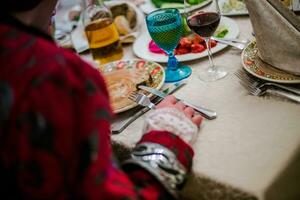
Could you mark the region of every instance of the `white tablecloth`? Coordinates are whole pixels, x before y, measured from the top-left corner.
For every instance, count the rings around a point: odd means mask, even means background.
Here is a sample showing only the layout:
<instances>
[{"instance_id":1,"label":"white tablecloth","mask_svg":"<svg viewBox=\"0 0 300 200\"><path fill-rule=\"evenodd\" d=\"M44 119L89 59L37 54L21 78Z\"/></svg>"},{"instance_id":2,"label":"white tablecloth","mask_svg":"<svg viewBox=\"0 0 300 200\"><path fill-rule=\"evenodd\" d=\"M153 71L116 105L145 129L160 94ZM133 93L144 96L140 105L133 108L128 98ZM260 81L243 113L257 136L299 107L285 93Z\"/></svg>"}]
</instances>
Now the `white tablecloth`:
<instances>
[{"instance_id":1,"label":"white tablecloth","mask_svg":"<svg viewBox=\"0 0 300 200\"><path fill-rule=\"evenodd\" d=\"M195 154L193 168L194 173L187 186L182 193L185 199L282 199L300 199L300 152L300 105L292 102L276 98L250 96L240 84L233 74L237 69L242 68L241 59L241 51L229 47L214 55L214 60L217 65L225 66L229 74L226 78L215 82L202 82L197 78L198 70L208 65L208 57L185 63L192 67L193 73L188 79L188 84L176 92L176 96L183 98L200 105L216 110L218 114L218 118L214 120L205 120L200 129L198 139L194 146ZM111 136L114 142L120 143L129 148L133 147L141 136L144 117L141 117L120 134ZM248 16L243 17L234 17L240 28L240 39L252 39L252 27ZM132 51L131 46L126 46L124 59L136 58Z\"/></svg>"}]
</instances>

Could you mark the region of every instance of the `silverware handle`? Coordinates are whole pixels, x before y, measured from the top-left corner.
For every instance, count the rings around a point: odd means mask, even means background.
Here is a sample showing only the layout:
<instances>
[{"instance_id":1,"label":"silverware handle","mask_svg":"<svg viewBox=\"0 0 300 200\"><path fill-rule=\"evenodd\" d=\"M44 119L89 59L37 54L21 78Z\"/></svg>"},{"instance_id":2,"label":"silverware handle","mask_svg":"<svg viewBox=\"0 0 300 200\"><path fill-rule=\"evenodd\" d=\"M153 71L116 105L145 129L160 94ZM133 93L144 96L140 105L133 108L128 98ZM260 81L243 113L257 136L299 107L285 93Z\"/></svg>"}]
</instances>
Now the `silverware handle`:
<instances>
[{"instance_id":1,"label":"silverware handle","mask_svg":"<svg viewBox=\"0 0 300 200\"><path fill-rule=\"evenodd\" d=\"M114 134L118 134L120 133L126 128L133 122L138 118L145 113L151 109L147 107L143 107L142 109L135 113L126 120L125 120L122 122L117 124L116 127L112 127L112 133Z\"/></svg>"},{"instance_id":2,"label":"silverware handle","mask_svg":"<svg viewBox=\"0 0 300 200\"><path fill-rule=\"evenodd\" d=\"M246 40L242 40L231 38L221 38L222 40L230 42L237 43L247 44L251 41Z\"/></svg>"},{"instance_id":3,"label":"silverware handle","mask_svg":"<svg viewBox=\"0 0 300 200\"><path fill-rule=\"evenodd\" d=\"M177 99L181 101L186 105L193 108L194 109L200 113L206 118L212 120L210 119L215 119L217 117L217 113L215 111L199 106L197 106L185 100L183 100Z\"/></svg>"},{"instance_id":4,"label":"silverware handle","mask_svg":"<svg viewBox=\"0 0 300 200\"><path fill-rule=\"evenodd\" d=\"M243 43L233 42L217 38L213 37L212 39L220 43L229 45L239 49L242 50L245 48L245 44Z\"/></svg>"},{"instance_id":5,"label":"silverware handle","mask_svg":"<svg viewBox=\"0 0 300 200\"><path fill-rule=\"evenodd\" d=\"M112 133L114 134L118 134L120 133L133 122L138 118L144 114L145 113L149 111L151 109L148 107L142 107L144 108L140 108L142 109L136 112L132 115L126 120L125 120L116 127L112 129ZM158 97L153 100L154 104L154 106L163 100L163 98Z\"/></svg>"},{"instance_id":6,"label":"silverware handle","mask_svg":"<svg viewBox=\"0 0 300 200\"><path fill-rule=\"evenodd\" d=\"M290 92L294 93L298 95L300 95L300 90L298 89L289 87L282 85L274 83L270 83L274 86Z\"/></svg>"},{"instance_id":7,"label":"silverware handle","mask_svg":"<svg viewBox=\"0 0 300 200\"><path fill-rule=\"evenodd\" d=\"M269 94L277 96L285 97L285 98L289 99L298 103L300 103L300 96L294 95L296 94L288 93L283 91L277 90L268 89L266 92Z\"/></svg>"},{"instance_id":8,"label":"silverware handle","mask_svg":"<svg viewBox=\"0 0 300 200\"><path fill-rule=\"evenodd\" d=\"M149 108L153 110L154 109L156 109L156 107L154 103L150 103L148 106Z\"/></svg>"},{"instance_id":9,"label":"silverware handle","mask_svg":"<svg viewBox=\"0 0 300 200\"><path fill-rule=\"evenodd\" d=\"M244 44L240 43L236 43L222 40L216 39L217 42L229 45L241 50L243 50L245 46Z\"/></svg>"}]
</instances>

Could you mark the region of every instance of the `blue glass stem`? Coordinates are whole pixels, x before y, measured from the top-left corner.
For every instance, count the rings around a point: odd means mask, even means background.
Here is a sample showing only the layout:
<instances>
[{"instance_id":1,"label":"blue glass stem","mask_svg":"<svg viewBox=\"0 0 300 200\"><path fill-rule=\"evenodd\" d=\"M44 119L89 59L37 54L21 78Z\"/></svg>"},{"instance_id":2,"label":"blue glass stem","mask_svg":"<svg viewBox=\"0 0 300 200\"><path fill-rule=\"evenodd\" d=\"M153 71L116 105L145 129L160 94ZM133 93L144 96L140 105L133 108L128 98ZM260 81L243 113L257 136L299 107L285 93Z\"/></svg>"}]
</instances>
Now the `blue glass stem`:
<instances>
[{"instance_id":1,"label":"blue glass stem","mask_svg":"<svg viewBox=\"0 0 300 200\"><path fill-rule=\"evenodd\" d=\"M168 54L168 63L167 67L171 70L175 70L174 71L178 69L178 61L173 52L169 53Z\"/></svg>"}]
</instances>

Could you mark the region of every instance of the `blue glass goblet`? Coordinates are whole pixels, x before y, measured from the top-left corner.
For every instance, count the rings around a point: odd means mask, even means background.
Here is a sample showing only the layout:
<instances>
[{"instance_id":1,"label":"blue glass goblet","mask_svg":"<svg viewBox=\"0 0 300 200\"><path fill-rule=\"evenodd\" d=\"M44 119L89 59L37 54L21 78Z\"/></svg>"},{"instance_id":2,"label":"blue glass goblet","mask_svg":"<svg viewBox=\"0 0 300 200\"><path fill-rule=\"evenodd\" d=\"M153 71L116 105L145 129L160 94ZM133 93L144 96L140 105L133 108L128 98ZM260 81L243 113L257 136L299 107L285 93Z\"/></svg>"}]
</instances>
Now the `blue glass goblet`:
<instances>
[{"instance_id":1,"label":"blue glass goblet","mask_svg":"<svg viewBox=\"0 0 300 200\"><path fill-rule=\"evenodd\" d=\"M183 31L182 21L180 13L178 9L172 8L165 9L159 9L152 12L146 17L146 22L149 33L153 41L162 49L168 54L168 62L166 70L165 69L166 75L165 82L175 82L181 80L190 76L191 74L191 68L187 66L180 65L177 59L174 54L174 50L178 44Z\"/></svg>"}]
</instances>

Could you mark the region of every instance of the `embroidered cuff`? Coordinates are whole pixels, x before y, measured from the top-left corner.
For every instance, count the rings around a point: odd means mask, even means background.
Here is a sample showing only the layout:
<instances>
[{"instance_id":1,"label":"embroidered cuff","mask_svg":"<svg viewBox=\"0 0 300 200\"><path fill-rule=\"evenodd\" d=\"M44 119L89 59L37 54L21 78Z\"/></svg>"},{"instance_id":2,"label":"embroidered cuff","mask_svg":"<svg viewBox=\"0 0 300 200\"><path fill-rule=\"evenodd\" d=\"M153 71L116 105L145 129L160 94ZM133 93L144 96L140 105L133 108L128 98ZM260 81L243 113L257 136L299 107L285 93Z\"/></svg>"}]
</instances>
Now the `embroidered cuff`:
<instances>
[{"instance_id":1,"label":"embroidered cuff","mask_svg":"<svg viewBox=\"0 0 300 200\"><path fill-rule=\"evenodd\" d=\"M157 180L161 182L161 183L169 193L176 197L178 188L179 190L184 184L187 177L187 171L185 167L179 162L174 153L167 148L157 143L146 142L137 145L133 150L132 154L132 158L124 163L124 166L137 165L141 167L147 171L154 176Z\"/></svg>"},{"instance_id":2,"label":"embroidered cuff","mask_svg":"<svg viewBox=\"0 0 300 200\"><path fill-rule=\"evenodd\" d=\"M151 131L149 130L167 131L173 133L181 138L187 143L191 143L195 140L198 130L197 126L188 118L183 114L185 113L180 112L175 108L162 108L151 112L146 119L146 122L144 130L145 133Z\"/></svg>"},{"instance_id":3,"label":"embroidered cuff","mask_svg":"<svg viewBox=\"0 0 300 200\"><path fill-rule=\"evenodd\" d=\"M174 153L174 154L181 164L184 165L188 172L190 171L192 164L192 160L194 153L192 148L179 137L175 135L172 133L165 131L151 131L143 136L139 142L138 141L137 145L139 144L148 142L155 143L159 144L167 148Z\"/></svg>"}]
</instances>

